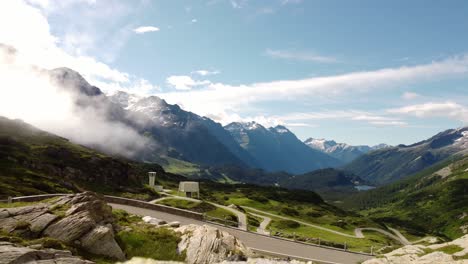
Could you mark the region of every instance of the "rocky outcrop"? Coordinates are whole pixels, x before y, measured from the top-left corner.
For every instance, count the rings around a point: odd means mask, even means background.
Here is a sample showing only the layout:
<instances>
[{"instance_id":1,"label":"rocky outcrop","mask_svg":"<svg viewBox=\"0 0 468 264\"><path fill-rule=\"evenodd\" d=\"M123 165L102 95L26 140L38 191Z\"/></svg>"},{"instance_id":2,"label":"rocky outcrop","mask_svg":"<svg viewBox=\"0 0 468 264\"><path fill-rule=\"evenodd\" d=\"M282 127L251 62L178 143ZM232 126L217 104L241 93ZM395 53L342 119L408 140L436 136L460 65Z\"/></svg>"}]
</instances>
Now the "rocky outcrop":
<instances>
[{"instance_id":1,"label":"rocky outcrop","mask_svg":"<svg viewBox=\"0 0 468 264\"><path fill-rule=\"evenodd\" d=\"M66 250L46 249L41 250L25 247L17 246L11 243L5 242L0 242L0 263L16 264L27 263L55 264L67 263L70 264L91 264L95 262L93 262L84 260L78 257L73 256L71 252Z\"/></svg>"},{"instance_id":2,"label":"rocky outcrop","mask_svg":"<svg viewBox=\"0 0 468 264\"><path fill-rule=\"evenodd\" d=\"M246 260L251 253L245 245L235 237L227 232L205 225L201 226L195 225L187 225L175 229L176 232L180 232L182 235L181 240L178 245L179 252L186 252L186 260L188 264L206 264L217 263L225 260L234 261L239 261Z\"/></svg>"},{"instance_id":3,"label":"rocky outcrop","mask_svg":"<svg viewBox=\"0 0 468 264\"><path fill-rule=\"evenodd\" d=\"M362 264L467 264L468 262L467 258L468 254L468 235L464 236L451 242L427 246L421 245L408 245L383 255L382 257L377 258L366 261ZM454 252L453 248L461 249Z\"/></svg>"},{"instance_id":4,"label":"rocky outcrop","mask_svg":"<svg viewBox=\"0 0 468 264\"><path fill-rule=\"evenodd\" d=\"M0 208L0 229L7 233L14 234L24 237L30 238L49 237L60 240L67 244L80 248L88 252L120 260L125 259L125 256L114 238L114 233L112 209L94 193L87 192L79 194L64 196L50 202L36 204L31 206L12 208Z\"/></svg>"}]
</instances>

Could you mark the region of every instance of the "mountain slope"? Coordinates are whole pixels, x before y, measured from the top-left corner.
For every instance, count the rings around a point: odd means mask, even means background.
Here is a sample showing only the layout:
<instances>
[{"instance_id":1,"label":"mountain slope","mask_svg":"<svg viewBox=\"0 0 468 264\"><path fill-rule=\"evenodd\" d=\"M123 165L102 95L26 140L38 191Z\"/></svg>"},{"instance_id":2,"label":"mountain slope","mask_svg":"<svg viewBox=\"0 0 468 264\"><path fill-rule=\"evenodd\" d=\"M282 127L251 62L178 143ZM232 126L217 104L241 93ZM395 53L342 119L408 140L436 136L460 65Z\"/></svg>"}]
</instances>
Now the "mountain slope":
<instances>
[{"instance_id":1,"label":"mountain slope","mask_svg":"<svg viewBox=\"0 0 468 264\"><path fill-rule=\"evenodd\" d=\"M463 157L455 157L432 166L408 178L370 191L358 193L345 200L344 207L365 210L365 215L379 221L385 222L394 226L403 226L417 233L430 233L447 237L453 239L468 233L468 155Z\"/></svg>"},{"instance_id":2,"label":"mountain slope","mask_svg":"<svg viewBox=\"0 0 468 264\"><path fill-rule=\"evenodd\" d=\"M319 151L309 148L284 126L278 126L268 129L259 124L254 122L244 123L235 122L224 127L228 130L240 146L244 148L247 152L257 160L259 167L268 171L285 171L291 173L303 173L317 169L329 167L335 167L341 164L339 161Z\"/></svg>"},{"instance_id":3,"label":"mountain slope","mask_svg":"<svg viewBox=\"0 0 468 264\"><path fill-rule=\"evenodd\" d=\"M371 152L358 158L354 161L344 167L345 170L351 171L365 180L377 184L386 184L415 173L432 165L456 153L468 153L468 127L463 128L446 130L428 139L408 146L402 145L395 147L387 148Z\"/></svg>"},{"instance_id":4,"label":"mountain slope","mask_svg":"<svg viewBox=\"0 0 468 264\"><path fill-rule=\"evenodd\" d=\"M233 164L240 166L255 166L255 162L253 158L237 144L230 134L219 124L206 117L201 117L193 113L183 110L177 105L170 105L164 100L156 96L144 97L139 97L122 92L119 92L109 97L111 101L118 104L132 114L134 119L139 119L140 129L151 135L153 139L165 148L168 156L196 163L210 165Z\"/></svg>"},{"instance_id":5,"label":"mountain slope","mask_svg":"<svg viewBox=\"0 0 468 264\"><path fill-rule=\"evenodd\" d=\"M156 171L161 180L174 177L182 179L183 177L166 174L159 165L133 162L126 159L107 156L85 147L72 143L68 140L35 128L19 120L11 120L0 116L0 166L0 196L10 195L12 196L90 190L105 192L125 192L131 190L143 194L147 192L142 187L146 180L147 171Z\"/></svg>"},{"instance_id":6,"label":"mountain slope","mask_svg":"<svg viewBox=\"0 0 468 264\"><path fill-rule=\"evenodd\" d=\"M309 138L304 141L305 144L314 149L324 152L346 164L367 153L374 150L390 147L385 144L380 144L372 147L365 145L355 146L349 145L345 143L338 143L333 140L319 139Z\"/></svg>"}]
</instances>

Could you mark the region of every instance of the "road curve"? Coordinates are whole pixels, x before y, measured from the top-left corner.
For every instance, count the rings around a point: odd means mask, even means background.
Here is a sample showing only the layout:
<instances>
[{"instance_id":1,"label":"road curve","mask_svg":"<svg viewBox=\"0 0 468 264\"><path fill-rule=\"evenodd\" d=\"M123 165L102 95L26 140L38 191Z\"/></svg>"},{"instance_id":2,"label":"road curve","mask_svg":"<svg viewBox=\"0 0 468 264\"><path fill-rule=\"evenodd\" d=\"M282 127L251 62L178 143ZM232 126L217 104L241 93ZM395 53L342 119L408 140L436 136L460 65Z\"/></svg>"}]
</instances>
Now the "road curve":
<instances>
[{"instance_id":1,"label":"road curve","mask_svg":"<svg viewBox=\"0 0 468 264\"><path fill-rule=\"evenodd\" d=\"M397 235L395 235L385 230L378 228L366 227L368 228L356 228L355 231L356 237L362 237L363 239L364 235L363 236L362 231L367 231L365 230L371 231L375 231L383 234L399 242L404 245L409 245L411 244L407 239L402 236L404 238L401 238Z\"/></svg>"},{"instance_id":2,"label":"road curve","mask_svg":"<svg viewBox=\"0 0 468 264\"><path fill-rule=\"evenodd\" d=\"M271 232L267 231L267 227L271 221L272 219L266 216L253 213L249 213L252 215L263 219L258 228L257 229L257 233L265 235L270 235L270 233Z\"/></svg>"},{"instance_id":3,"label":"road curve","mask_svg":"<svg viewBox=\"0 0 468 264\"><path fill-rule=\"evenodd\" d=\"M245 206L242 207L245 208L251 211L253 211L257 212L261 214L267 215L278 218L288 220L292 220L299 223L304 225L313 227L318 229L336 234L343 236L352 238L356 238L356 236L348 234L334 230L320 226L312 224L295 219L278 215L273 214L263 211L251 207Z\"/></svg>"},{"instance_id":4,"label":"road curve","mask_svg":"<svg viewBox=\"0 0 468 264\"><path fill-rule=\"evenodd\" d=\"M211 204L213 204L212 205L225 210L229 211L233 213L237 216L238 220L238 228L243 230L247 230L247 219L246 214L240 211L230 207L214 203L208 201L204 201ZM163 200L170 199L175 199L191 201L196 202L202 202L202 200L192 198L177 196L172 195L168 195L168 196L151 201L150 203L156 203Z\"/></svg>"},{"instance_id":5,"label":"road curve","mask_svg":"<svg viewBox=\"0 0 468 264\"><path fill-rule=\"evenodd\" d=\"M151 216L168 221L178 221L183 224L211 225L228 232L235 236L245 243L249 247L254 248L268 252L274 252L280 255L295 256L306 259L312 260L319 263L336 264L352 264L359 263L368 259L372 258L371 256L316 246L284 240L276 238L243 231L238 229L230 228L184 217L153 210L130 206L110 203L113 208L122 209L130 213L142 216Z\"/></svg>"},{"instance_id":6,"label":"road curve","mask_svg":"<svg viewBox=\"0 0 468 264\"><path fill-rule=\"evenodd\" d=\"M388 228L396 234L393 234L383 229L377 228L368 227L364 228L357 228L354 230L356 235L352 235L344 233L323 227L305 222L295 219L287 217L276 215L250 207L244 206L243 207L249 210L268 215L278 218L295 221L301 224L309 226L329 232L348 237L355 238L366 238L362 232L367 230L371 231L375 231L383 234L399 242L404 245L408 245L412 244L397 230L392 228Z\"/></svg>"}]
</instances>

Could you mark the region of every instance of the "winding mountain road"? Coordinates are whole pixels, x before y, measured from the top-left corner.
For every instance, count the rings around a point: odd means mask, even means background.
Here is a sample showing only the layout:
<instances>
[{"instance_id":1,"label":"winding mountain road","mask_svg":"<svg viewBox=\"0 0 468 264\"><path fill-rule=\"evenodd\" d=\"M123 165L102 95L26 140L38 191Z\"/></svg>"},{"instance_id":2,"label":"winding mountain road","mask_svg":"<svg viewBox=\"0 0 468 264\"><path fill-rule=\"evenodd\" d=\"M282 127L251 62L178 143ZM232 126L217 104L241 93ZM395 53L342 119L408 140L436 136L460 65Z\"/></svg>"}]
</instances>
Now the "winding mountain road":
<instances>
[{"instance_id":1,"label":"winding mountain road","mask_svg":"<svg viewBox=\"0 0 468 264\"><path fill-rule=\"evenodd\" d=\"M207 225L212 226L230 233L238 238L247 246L251 248L255 252L276 256L289 256L305 260L310 260L322 264L356 264L372 258L371 256L344 251L335 249L316 246L277 238L244 231L239 229L226 227L212 223L209 223L185 217L154 210L125 205L109 203L113 208L125 210L130 213L142 216L152 216L169 222L173 221L177 221L184 225L188 224Z\"/></svg>"},{"instance_id":2,"label":"winding mountain road","mask_svg":"<svg viewBox=\"0 0 468 264\"><path fill-rule=\"evenodd\" d=\"M354 235L345 233L310 223L287 217L274 214L267 212L254 208L246 206L241 206L250 211L251 214L264 219L257 230L258 233L266 235L270 234L267 230L267 225L271 222L271 218L265 216L265 215L286 220L290 220L295 221L301 224L319 229L324 231L351 238L366 238L362 231L373 231L378 232L387 236L399 242L403 245L408 245L412 244L397 230L392 228L388 228L395 234L380 228L369 227L361 228L357 228L354 230L355 234ZM246 214L238 210L225 206L210 202L207 202L215 206L228 210L237 215L239 222L239 228L243 230L247 230L247 219ZM201 202L201 200L191 198L172 195L168 195L168 196L151 201L151 203L155 203L167 199L178 199L192 201L197 202ZM258 214L253 214L252 211L257 213Z\"/></svg>"},{"instance_id":3,"label":"winding mountain road","mask_svg":"<svg viewBox=\"0 0 468 264\"><path fill-rule=\"evenodd\" d=\"M238 228L242 230L247 230L247 219L246 214L240 211L230 207L210 202L206 201L205 202L212 204L212 205L225 210L229 211L233 213L237 216L238 220ZM168 199L177 199L190 201L195 202L202 202L201 200L192 198L177 196L171 195L167 195L169 196L157 199L156 199L150 202L151 203L155 203Z\"/></svg>"},{"instance_id":4,"label":"winding mountain road","mask_svg":"<svg viewBox=\"0 0 468 264\"><path fill-rule=\"evenodd\" d=\"M257 229L257 233L265 235L270 235L270 233L271 232L267 231L267 227L271 221L272 219L266 216L253 213L250 212L251 215L264 219L262 221Z\"/></svg>"}]
</instances>

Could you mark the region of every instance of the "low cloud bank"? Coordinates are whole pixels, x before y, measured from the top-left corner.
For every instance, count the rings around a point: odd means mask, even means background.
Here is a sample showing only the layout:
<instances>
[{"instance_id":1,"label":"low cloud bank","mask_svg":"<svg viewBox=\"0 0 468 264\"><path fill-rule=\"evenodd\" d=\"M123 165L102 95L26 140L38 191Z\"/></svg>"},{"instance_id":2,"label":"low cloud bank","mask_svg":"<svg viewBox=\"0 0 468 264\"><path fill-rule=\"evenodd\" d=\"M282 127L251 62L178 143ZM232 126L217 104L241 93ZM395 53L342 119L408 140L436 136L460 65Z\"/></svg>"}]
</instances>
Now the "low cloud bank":
<instances>
[{"instance_id":1,"label":"low cloud bank","mask_svg":"<svg viewBox=\"0 0 468 264\"><path fill-rule=\"evenodd\" d=\"M0 115L14 119L20 119L41 129L69 139L77 143L98 148L109 153L121 155L127 157L135 157L146 145L151 143L149 139L140 135L137 131L114 116L111 104L104 103L102 96L89 97L78 90L67 87L51 78L50 71L16 61L18 51L13 47L0 44ZM66 76L71 79L75 76ZM75 82L84 81L80 79Z\"/></svg>"}]
</instances>

